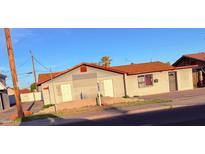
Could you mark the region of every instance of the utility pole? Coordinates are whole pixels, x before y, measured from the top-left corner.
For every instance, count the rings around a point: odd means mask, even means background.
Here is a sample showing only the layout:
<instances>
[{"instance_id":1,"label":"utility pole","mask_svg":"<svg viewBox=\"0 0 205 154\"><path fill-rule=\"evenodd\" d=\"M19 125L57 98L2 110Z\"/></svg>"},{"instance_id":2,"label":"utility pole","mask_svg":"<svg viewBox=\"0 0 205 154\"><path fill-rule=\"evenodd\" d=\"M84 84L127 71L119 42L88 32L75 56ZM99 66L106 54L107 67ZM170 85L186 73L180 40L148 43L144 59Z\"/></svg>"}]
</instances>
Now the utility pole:
<instances>
[{"instance_id":1,"label":"utility pole","mask_svg":"<svg viewBox=\"0 0 205 154\"><path fill-rule=\"evenodd\" d=\"M50 69L50 77L52 85L53 94L54 98L54 107L55 113L57 113L56 104L56 99L55 90L54 86L53 77L52 69L50 67L49 71Z\"/></svg>"},{"instance_id":2,"label":"utility pole","mask_svg":"<svg viewBox=\"0 0 205 154\"><path fill-rule=\"evenodd\" d=\"M36 76L36 72L34 62L34 57L30 49L30 52L32 60L32 64L34 77L35 85L37 93L38 92L37 81Z\"/></svg>"},{"instance_id":3,"label":"utility pole","mask_svg":"<svg viewBox=\"0 0 205 154\"><path fill-rule=\"evenodd\" d=\"M16 71L14 56L13 51L11 38L10 33L10 29L8 28L4 28L5 35L7 46L9 61L10 67L12 78L15 95L16 103L18 117L20 118L24 117L23 109L21 103L20 94L19 89L17 76Z\"/></svg>"}]
</instances>

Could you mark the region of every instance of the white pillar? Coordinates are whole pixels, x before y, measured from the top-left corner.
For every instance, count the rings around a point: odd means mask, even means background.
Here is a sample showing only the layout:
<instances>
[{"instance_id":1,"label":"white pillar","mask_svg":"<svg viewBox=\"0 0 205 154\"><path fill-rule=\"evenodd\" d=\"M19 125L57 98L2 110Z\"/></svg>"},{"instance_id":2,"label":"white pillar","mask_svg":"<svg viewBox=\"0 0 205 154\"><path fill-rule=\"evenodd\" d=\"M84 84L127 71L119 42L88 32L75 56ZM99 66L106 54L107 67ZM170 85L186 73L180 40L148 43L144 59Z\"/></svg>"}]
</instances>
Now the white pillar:
<instances>
[{"instance_id":1,"label":"white pillar","mask_svg":"<svg viewBox=\"0 0 205 154\"><path fill-rule=\"evenodd\" d=\"M199 78L200 86L204 85L203 84L203 76L202 71L199 71Z\"/></svg>"},{"instance_id":2,"label":"white pillar","mask_svg":"<svg viewBox=\"0 0 205 154\"><path fill-rule=\"evenodd\" d=\"M125 96L128 96L128 92L127 83L127 74L124 74L123 76L124 84L124 88Z\"/></svg>"},{"instance_id":3,"label":"white pillar","mask_svg":"<svg viewBox=\"0 0 205 154\"><path fill-rule=\"evenodd\" d=\"M102 106L101 95L101 88L99 80L97 83L98 94L97 95L97 102L99 106Z\"/></svg>"}]
</instances>

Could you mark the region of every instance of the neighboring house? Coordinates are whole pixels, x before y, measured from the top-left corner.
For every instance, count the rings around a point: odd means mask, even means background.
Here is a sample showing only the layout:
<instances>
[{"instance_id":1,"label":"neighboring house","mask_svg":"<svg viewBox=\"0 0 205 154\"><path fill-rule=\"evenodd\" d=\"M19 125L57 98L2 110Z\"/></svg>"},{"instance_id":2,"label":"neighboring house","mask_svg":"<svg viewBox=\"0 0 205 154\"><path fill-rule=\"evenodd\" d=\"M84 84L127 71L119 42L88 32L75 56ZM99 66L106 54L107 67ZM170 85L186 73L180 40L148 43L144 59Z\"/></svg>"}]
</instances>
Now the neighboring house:
<instances>
[{"instance_id":1,"label":"neighboring house","mask_svg":"<svg viewBox=\"0 0 205 154\"><path fill-rule=\"evenodd\" d=\"M202 53L190 54L184 55L176 61L173 65L174 66L178 66L176 67L182 66L186 66L195 65L197 66L193 67L193 83L195 88L200 87L204 87L205 85L205 68L204 70L205 66L205 54L204 52L200 52Z\"/></svg>"},{"instance_id":2,"label":"neighboring house","mask_svg":"<svg viewBox=\"0 0 205 154\"><path fill-rule=\"evenodd\" d=\"M108 67L104 67L89 63L82 63L64 71L50 74L39 74L38 83L39 90L42 91L43 96L44 100L44 104L67 102L73 100L79 100L89 98L96 98L98 91L98 89L103 96L117 97L130 96L139 96L155 94L164 93L172 91L193 89L192 70L192 66L184 67L174 67L165 63L159 62L149 62L151 63L135 64L120 66Z\"/></svg>"},{"instance_id":3,"label":"neighboring house","mask_svg":"<svg viewBox=\"0 0 205 154\"><path fill-rule=\"evenodd\" d=\"M10 107L9 100L7 92L6 81L6 76L2 74L0 74L0 111L6 109Z\"/></svg>"},{"instance_id":4,"label":"neighboring house","mask_svg":"<svg viewBox=\"0 0 205 154\"><path fill-rule=\"evenodd\" d=\"M16 103L15 97L15 93L14 88L9 87L8 86L7 91L9 98L10 106L14 106Z\"/></svg>"}]
</instances>

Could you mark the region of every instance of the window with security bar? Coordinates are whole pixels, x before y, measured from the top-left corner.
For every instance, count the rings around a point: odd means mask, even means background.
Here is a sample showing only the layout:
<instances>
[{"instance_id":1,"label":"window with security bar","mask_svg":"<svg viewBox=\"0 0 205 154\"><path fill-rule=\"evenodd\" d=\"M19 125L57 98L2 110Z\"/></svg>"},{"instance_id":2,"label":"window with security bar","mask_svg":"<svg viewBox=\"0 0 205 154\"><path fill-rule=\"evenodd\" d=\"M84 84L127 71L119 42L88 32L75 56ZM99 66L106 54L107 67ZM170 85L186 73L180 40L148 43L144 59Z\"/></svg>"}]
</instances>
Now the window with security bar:
<instances>
[{"instance_id":1,"label":"window with security bar","mask_svg":"<svg viewBox=\"0 0 205 154\"><path fill-rule=\"evenodd\" d=\"M151 74L147 74L149 75L142 75L138 76L138 87L141 88L151 86L153 86L153 75Z\"/></svg>"}]
</instances>

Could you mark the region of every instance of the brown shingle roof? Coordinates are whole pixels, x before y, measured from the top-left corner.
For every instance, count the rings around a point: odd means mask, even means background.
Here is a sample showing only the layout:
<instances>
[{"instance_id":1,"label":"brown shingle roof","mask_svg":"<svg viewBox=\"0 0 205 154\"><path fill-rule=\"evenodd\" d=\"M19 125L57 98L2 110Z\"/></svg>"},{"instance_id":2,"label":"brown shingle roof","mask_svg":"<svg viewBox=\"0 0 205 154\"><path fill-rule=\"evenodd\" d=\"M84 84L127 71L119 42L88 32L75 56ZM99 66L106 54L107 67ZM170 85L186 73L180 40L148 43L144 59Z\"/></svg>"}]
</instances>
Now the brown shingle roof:
<instances>
[{"instance_id":1,"label":"brown shingle roof","mask_svg":"<svg viewBox=\"0 0 205 154\"><path fill-rule=\"evenodd\" d=\"M205 52L200 52L202 53L189 54L183 56L186 57L200 60L205 61Z\"/></svg>"},{"instance_id":2,"label":"brown shingle roof","mask_svg":"<svg viewBox=\"0 0 205 154\"><path fill-rule=\"evenodd\" d=\"M53 78L54 77L55 77L61 73L63 72L53 72L55 73L50 74L52 73L40 74L38 76L38 84L44 83L46 81L50 79L51 79L51 74Z\"/></svg>"},{"instance_id":3,"label":"brown shingle roof","mask_svg":"<svg viewBox=\"0 0 205 154\"><path fill-rule=\"evenodd\" d=\"M117 73L124 74L132 75L139 74L156 72L173 70L178 69L183 69L195 67L195 64L194 66L178 67L174 67L166 63L163 63L158 61L156 62L151 62L147 63L135 64L126 65L109 67L100 66L95 64L89 63L82 63L64 71L52 73L52 77L55 78L71 71L81 66L88 66L100 69ZM40 85L50 80L51 78L50 73L46 73L48 74L39 74L38 79L38 85Z\"/></svg>"},{"instance_id":4,"label":"brown shingle roof","mask_svg":"<svg viewBox=\"0 0 205 154\"><path fill-rule=\"evenodd\" d=\"M145 73L156 72L169 70L173 70L176 68L168 64L157 61L158 62L152 62L137 64L133 64L120 66L116 66L112 67L112 68L122 71L127 72L128 75L141 74Z\"/></svg>"}]
</instances>

